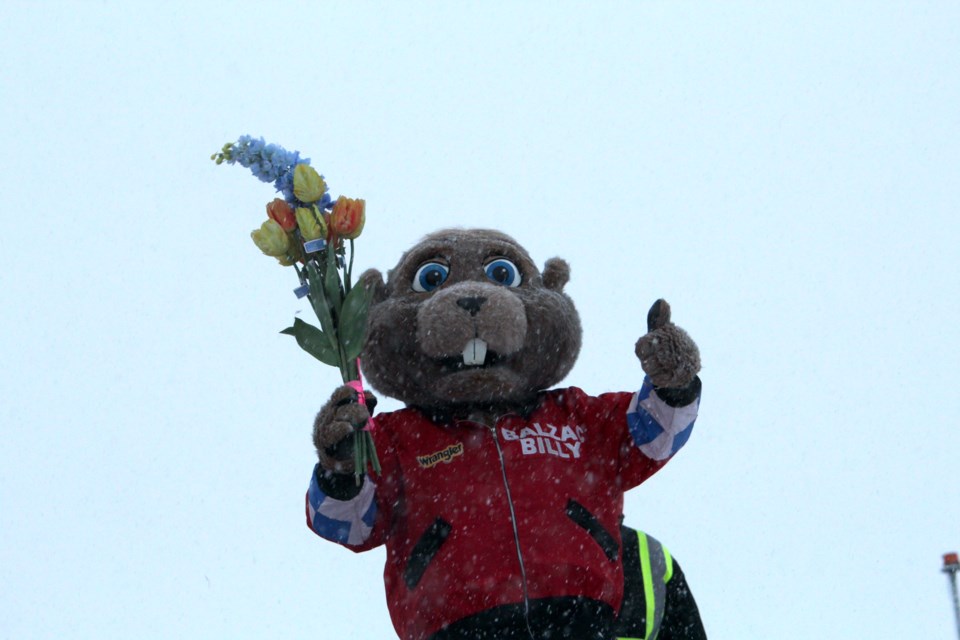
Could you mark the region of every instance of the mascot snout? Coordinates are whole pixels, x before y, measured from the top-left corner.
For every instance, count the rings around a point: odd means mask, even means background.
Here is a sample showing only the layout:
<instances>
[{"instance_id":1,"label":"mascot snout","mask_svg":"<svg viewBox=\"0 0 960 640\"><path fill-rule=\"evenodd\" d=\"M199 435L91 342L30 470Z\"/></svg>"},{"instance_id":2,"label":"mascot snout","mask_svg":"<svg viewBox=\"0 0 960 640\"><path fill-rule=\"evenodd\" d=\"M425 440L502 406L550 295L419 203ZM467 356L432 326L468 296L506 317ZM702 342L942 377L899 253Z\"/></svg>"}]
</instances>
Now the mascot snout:
<instances>
[{"instance_id":1,"label":"mascot snout","mask_svg":"<svg viewBox=\"0 0 960 640\"><path fill-rule=\"evenodd\" d=\"M417 340L424 354L431 358L439 360L457 359L457 365L465 367L480 366L511 355L521 350L525 342L527 333L527 318L523 303L509 288L472 281L459 283L439 291L419 307L417 314Z\"/></svg>"}]
</instances>

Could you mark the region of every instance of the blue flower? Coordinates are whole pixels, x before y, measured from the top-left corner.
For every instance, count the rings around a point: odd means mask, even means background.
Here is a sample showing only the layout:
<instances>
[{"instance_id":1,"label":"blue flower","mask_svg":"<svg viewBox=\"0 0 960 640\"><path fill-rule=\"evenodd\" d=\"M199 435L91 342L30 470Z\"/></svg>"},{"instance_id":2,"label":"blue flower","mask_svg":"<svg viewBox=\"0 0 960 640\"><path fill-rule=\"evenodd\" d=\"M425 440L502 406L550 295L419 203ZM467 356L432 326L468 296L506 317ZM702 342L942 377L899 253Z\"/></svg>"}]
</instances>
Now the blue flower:
<instances>
[{"instance_id":1,"label":"blue flower","mask_svg":"<svg viewBox=\"0 0 960 640\"><path fill-rule=\"evenodd\" d=\"M288 151L278 145L272 144L267 144L263 138L254 138L248 135L240 137L230 150L229 158L225 161L231 164L239 164L250 169L254 176L265 182L276 182L286 174L292 172L294 166L299 163L309 163L309 159L301 159L298 151Z\"/></svg>"},{"instance_id":2,"label":"blue flower","mask_svg":"<svg viewBox=\"0 0 960 640\"><path fill-rule=\"evenodd\" d=\"M293 190L293 171L291 170L284 173L278 177L274 184L277 191L283 194L284 199L292 203L296 202Z\"/></svg>"},{"instance_id":3,"label":"blue flower","mask_svg":"<svg viewBox=\"0 0 960 640\"><path fill-rule=\"evenodd\" d=\"M316 204L321 210L330 209L332 208L332 198L329 192L323 194L321 200Z\"/></svg>"},{"instance_id":4,"label":"blue flower","mask_svg":"<svg viewBox=\"0 0 960 640\"><path fill-rule=\"evenodd\" d=\"M271 182L284 199L295 207L301 205L294 195L293 186L293 177L294 169L297 164L310 164L310 158L301 158L299 151L289 151L278 145L266 143L263 137L256 138L244 134L234 143L226 145L223 151L211 157L218 163L225 162L232 164L238 164L249 169L253 175L263 182ZM321 208L329 208L331 201L329 194L324 194L324 198L318 204Z\"/></svg>"}]
</instances>

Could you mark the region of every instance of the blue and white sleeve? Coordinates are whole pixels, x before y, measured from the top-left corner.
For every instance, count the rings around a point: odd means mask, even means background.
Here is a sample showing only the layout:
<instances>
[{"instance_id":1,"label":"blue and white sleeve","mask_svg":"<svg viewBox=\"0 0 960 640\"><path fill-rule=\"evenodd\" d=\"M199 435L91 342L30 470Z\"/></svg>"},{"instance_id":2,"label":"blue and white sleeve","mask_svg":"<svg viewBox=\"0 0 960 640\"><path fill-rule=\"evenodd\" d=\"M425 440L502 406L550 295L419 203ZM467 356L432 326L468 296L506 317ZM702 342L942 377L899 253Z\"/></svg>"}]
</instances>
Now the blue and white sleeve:
<instances>
[{"instance_id":1,"label":"blue and white sleeve","mask_svg":"<svg viewBox=\"0 0 960 640\"><path fill-rule=\"evenodd\" d=\"M656 390L647 376L641 388L632 399L627 412L627 420L630 433L634 443L644 455L656 461L666 460L676 453L689 439L697 416L700 400L700 381L698 377L682 394L669 394L670 390Z\"/></svg>"},{"instance_id":2,"label":"blue and white sleeve","mask_svg":"<svg viewBox=\"0 0 960 640\"><path fill-rule=\"evenodd\" d=\"M365 477L362 486L357 494L350 499L342 500L334 498L323 491L318 480L318 473L323 473L322 469L314 468L306 498L306 517L309 528L320 537L348 546L358 546L367 541L371 534L377 511L375 496L376 485L369 476Z\"/></svg>"}]
</instances>

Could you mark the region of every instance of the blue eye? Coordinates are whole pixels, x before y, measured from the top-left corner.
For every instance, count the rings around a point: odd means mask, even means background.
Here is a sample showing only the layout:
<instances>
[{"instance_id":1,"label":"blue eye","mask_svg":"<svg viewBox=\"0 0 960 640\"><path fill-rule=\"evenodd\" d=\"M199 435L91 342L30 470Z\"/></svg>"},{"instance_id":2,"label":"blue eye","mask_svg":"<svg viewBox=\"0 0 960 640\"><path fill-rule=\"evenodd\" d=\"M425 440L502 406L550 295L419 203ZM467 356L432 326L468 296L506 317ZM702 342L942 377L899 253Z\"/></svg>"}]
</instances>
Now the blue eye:
<instances>
[{"instance_id":1,"label":"blue eye","mask_svg":"<svg viewBox=\"0 0 960 640\"><path fill-rule=\"evenodd\" d=\"M486 276L495 283L510 287L516 287L520 285L522 280L521 275L517 267L511 261L504 258L498 258L488 263L484 268Z\"/></svg>"},{"instance_id":2,"label":"blue eye","mask_svg":"<svg viewBox=\"0 0 960 640\"><path fill-rule=\"evenodd\" d=\"M449 273L449 269L446 265L435 262L429 262L419 267L414 277L412 284L413 290L419 292L430 292L442 285L447 278Z\"/></svg>"}]
</instances>

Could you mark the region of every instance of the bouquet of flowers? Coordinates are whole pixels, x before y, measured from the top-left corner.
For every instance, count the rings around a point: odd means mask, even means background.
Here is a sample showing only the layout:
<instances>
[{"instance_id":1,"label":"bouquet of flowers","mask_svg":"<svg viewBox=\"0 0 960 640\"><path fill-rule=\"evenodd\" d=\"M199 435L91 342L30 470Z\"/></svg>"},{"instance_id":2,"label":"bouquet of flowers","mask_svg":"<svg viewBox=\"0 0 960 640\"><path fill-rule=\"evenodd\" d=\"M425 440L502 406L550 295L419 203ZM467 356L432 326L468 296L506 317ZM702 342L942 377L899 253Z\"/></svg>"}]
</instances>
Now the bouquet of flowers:
<instances>
[{"instance_id":1,"label":"bouquet of flowers","mask_svg":"<svg viewBox=\"0 0 960 640\"><path fill-rule=\"evenodd\" d=\"M239 164L247 168L261 181L270 182L283 197L275 199L266 205L267 219L250 236L264 254L276 258L281 265L294 267L300 283L294 291L298 298L307 297L319 320L320 328L296 318L294 324L280 332L295 337L299 346L325 364L339 368L343 381L355 389L360 403L365 402L359 368L359 355L364 341L369 298L365 288L352 283L354 241L362 232L365 222L365 201L341 196L335 201L331 198L324 178L297 152L247 136L242 136L235 142L228 143L210 158L217 163ZM356 480L358 484L369 464L377 474L381 470L370 433L372 420L354 434L354 456Z\"/></svg>"}]
</instances>

